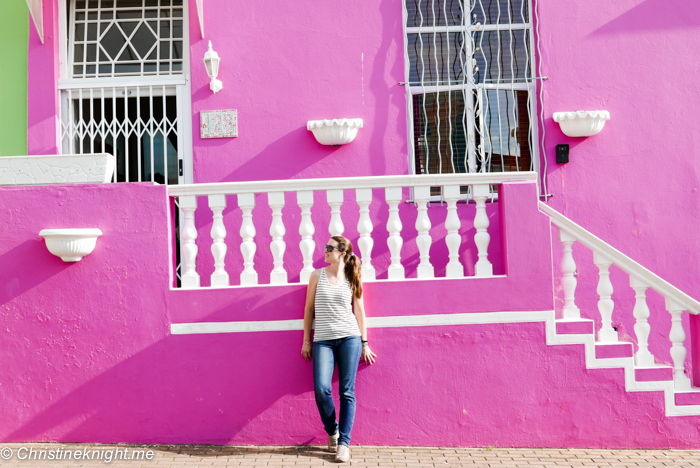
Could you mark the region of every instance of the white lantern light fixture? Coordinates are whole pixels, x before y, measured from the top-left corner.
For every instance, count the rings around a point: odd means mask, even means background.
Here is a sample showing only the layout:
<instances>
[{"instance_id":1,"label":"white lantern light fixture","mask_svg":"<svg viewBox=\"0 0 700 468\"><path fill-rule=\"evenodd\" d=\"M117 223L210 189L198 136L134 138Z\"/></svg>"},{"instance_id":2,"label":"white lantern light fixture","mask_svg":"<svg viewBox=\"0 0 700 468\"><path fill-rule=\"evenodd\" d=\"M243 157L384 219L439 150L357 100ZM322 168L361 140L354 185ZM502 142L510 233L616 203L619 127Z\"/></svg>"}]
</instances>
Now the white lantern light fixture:
<instances>
[{"instance_id":1,"label":"white lantern light fixture","mask_svg":"<svg viewBox=\"0 0 700 468\"><path fill-rule=\"evenodd\" d=\"M206 52L203 60L209 77L211 80L210 85L210 89L215 93L222 89L223 85L220 80L216 79L218 75L220 58L217 52L212 49L211 41L209 41L209 47L207 52Z\"/></svg>"}]
</instances>

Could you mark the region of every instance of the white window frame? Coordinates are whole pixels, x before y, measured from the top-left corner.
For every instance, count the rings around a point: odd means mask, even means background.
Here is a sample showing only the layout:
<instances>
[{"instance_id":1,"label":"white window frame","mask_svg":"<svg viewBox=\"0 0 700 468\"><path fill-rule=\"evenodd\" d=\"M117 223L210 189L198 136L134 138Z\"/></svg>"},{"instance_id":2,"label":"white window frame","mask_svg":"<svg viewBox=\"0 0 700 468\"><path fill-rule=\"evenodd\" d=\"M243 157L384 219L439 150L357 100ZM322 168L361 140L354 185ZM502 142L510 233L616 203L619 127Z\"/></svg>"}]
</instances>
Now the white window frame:
<instances>
[{"instance_id":1,"label":"white window frame","mask_svg":"<svg viewBox=\"0 0 700 468\"><path fill-rule=\"evenodd\" d=\"M59 103L59 109L67 104L64 94L64 90L77 90L104 89L109 93L112 88L123 89L127 92L132 88L141 88L168 89L166 95L175 95L177 100L178 142L178 157L183 167L183 175L178 177L178 184L193 184L192 117L190 67L189 23L190 20L189 5L188 0L183 0L183 60L182 72L165 75L135 76L102 77L94 78L72 78L72 68L69 39L71 35L69 30L74 22L68 18L69 10L69 3L72 7L76 0L58 0L59 35L59 78L58 83ZM61 112L57 116L57 145L59 152L63 150Z\"/></svg>"},{"instance_id":2,"label":"white window frame","mask_svg":"<svg viewBox=\"0 0 700 468\"><path fill-rule=\"evenodd\" d=\"M468 160L467 169L474 168L477 149L474 145L475 118L472 91L475 90L480 99L484 90L528 91L528 100L531 142L529 146L533 171L540 172L537 87L535 69L535 34L533 20L535 14L533 0L527 0L529 10L528 23L472 24L471 14L463 11L464 24L456 26L433 26L411 27L407 26L409 17L406 2L413 0L402 0L403 17L405 77L406 99L409 173L416 175L413 106L413 95L466 90L465 95L469 96L469 100L465 100L465 107L470 108L471 112L467 112L468 136L467 141ZM410 70L412 65L409 54L409 44L408 35L422 33L430 34L441 33L464 33L465 37L470 37L474 32L493 31L521 31L528 30L529 42L529 60L530 78L523 82L488 83L472 84L466 82L460 85L447 84L443 85L423 85L413 86L410 82ZM473 77L471 44L467 51L467 62L464 66L464 74ZM484 157L484 133L481 127L482 142L480 150L482 161ZM431 197L431 201L439 201L441 197ZM470 5L472 0L464 0L465 6ZM469 199L470 195L463 195L462 199ZM421 0L426 3L433 0ZM485 172L483 163L481 172ZM483 127L483 119L479 120ZM538 188L540 183L538 176Z\"/></svg>"}]
</instances>

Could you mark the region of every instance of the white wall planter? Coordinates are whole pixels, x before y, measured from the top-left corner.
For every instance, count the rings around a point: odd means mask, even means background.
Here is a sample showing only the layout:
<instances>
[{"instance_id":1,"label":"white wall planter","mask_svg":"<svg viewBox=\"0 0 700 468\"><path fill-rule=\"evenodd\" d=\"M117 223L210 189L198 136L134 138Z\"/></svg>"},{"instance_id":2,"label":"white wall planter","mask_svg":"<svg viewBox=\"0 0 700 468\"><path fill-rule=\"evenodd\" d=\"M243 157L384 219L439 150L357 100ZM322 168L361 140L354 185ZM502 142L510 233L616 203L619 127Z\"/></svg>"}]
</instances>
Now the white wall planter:
<instances>
[{"instance_id":1,"label":"white wall planter","mask_svg":"<svg viewBox=\"0 0 700 468\"><path fill-rule=\"evenodd\" d=\"M608 111L602 110L597 111L556 112L552 116L554 121L559 123L561 130L566 136L573 137L586 137L596 135L603 129L605 122L610 119L610 115Z\"/></svg>"},{"instance_id":2,"label":"white wall planter","mask_svg":"<svg viewBox=\"0 0 700 468\"><path fill-rule=\"evenodd\" d=\"M307 122L307 129L313 133L317 141L323 145L331 145L335 146L350 143L355 139L359 129L363 127L363 119L330 119L328 120L313 120Z\"/></svg>"},{"instance_id":3,"label":"white wall planter","mask_svg":"<svg viewBox=\"0 0 700 468\"><path fill-rule=\"evenodd\" d=\"M100 154L45 155L37 156L18 156L0 157L0 185L27 185L50 184L92 183L107 183L111 182L115 168L115 157L105 152Z\"/></svg>"},{"instance_id":4,"label":"white wall planter","mask_svg":"<svg viewBox=\"0 0 700 468\"><path fill-rule=\"evenodd\" d=\"M96 228L88 228L86 229L44 229L40 231L39 236L43 237L49 252L59 257L65 262L75 262L79 261L85 256L91 253L95 249L97 238L103 234L101 230Z\"/></svg>"}]
</instances>

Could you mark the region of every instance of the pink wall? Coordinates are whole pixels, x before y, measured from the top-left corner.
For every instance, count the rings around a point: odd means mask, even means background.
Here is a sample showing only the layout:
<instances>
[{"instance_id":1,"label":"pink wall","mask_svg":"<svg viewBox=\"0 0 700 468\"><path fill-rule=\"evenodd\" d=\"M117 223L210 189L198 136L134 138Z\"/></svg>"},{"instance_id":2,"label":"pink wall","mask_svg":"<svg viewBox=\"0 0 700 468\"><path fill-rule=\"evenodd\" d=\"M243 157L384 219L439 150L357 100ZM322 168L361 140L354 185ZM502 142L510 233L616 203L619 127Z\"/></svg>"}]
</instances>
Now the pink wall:
<instances>
[{"instance_id":1,"label":"pink wall","mask_svg":"<svg viewBox=\"0 0 700 468\"><path fill-rule=\"evenodd\" d=\"M397 174L405 174L408 170L405 89L397 84L404 80L402 6L398 1L374 0L362 4L304 1L291 3L254 2L245 4L223 1L206 4L204 8L205 39L201 39L197 21L190 21L194 165L194 181L201 182ZM338 147L326 147L318 144L306 127L307 120L362 117L364 125L353 144ZM216 109L238 109L239 138L200 140L199 135L199 111ZM225 86L222 91L212 94L202 60L209 39L222 58L219 77ZM190 12L196 12L194 0L190 0Z\"/></svg>"},{"instance_id":2,"label":"pink wall","mask_svg":"<svg viewBox=\"0 0 700 468\"><path fill-rule=\"evenodd\" d=\"M57 0L43 1L44 44L42 44L30 17L30 34L28 44L28 70L27 85L28 93L27 149L29 155L58 154L58 100L57 81L59 77L58 7Z\"/></svg>"},{"instance_id":3,"label":"pink wall","mask_svg":"<svg viewBox=\"0 0 700 468\"><path fill-rule=\"evenodd\" d=\"M0 379L0 440L165 443L302 444L322 442L323 434L313 401L310 364L299 357L300 331L197 335L169 335L169 324L187 321L262 320L300 318L304 288L297 286L192 291L170 290L168 205L164 187L147 184L96 185L0 188L0 249L0 328L4 335L0 352L4 371ZM370 334L380 361L372 367L361 366L358 376L358 412L353 444L593 447L695 447L700 421L697 417L664 417L663 395L652 392L626 393L622 370L585 370L582 346L545 346L544 325L536 323L370 329ZM510 276L502 278L366 284L367 310L373 316L484 311L492 304L515 311L527 295L531 310L552 310L552 296L547 249L548 221L536 212L534 184L513 183L501 188L501 213L507 220L502 236ZM99 227L104 232L95 251L76 264L65 263L48 253L37 233L44 227ZM541 268L536 274L523 274L534 267Z\"/></svg>"},{"instance_id":4,"label":"pink wall","mask_svg":"<svg viewBox=\"0 0 700 468\"><path fill-rule=\"evenodd\" d=\"M700 264L697 260L700 238L696 234L700 229L700 165L693 156L698 138L693 126L700 116L700 109L689 96L697 95L698 86L695 77L700 70L700 63L683 59L694 56L700 44L697 32L700 4L681 0L625 0L617 2L564 0L556 2L540 2L539 11L543 75L550 78L543 83L546 136L548 190L553 196L547 203L694 298L700 298ZM608 109L612 117L600 134L589 138L567 138L552 119L554 111L590 110ZM635 300L627 275L614 268L612 274L616 306L612 317L622 338L636 342L631 313ZM577 301L585 317L598 318L596 289L597 271L588 252L575 246L574 255L579 259ZM660 362L671 362L669 351L670 314L666 312L662 298L652 292L650 299L652 335L657 343L651 350ZM560 165L555 162L555 145L570 144L570 164Z\"/></svg>"},{"instance_id":5,"label":"pink wall","mask_svg":"<svg viewBox=\"0 0 700 468\"><path fill-rule=\"evenodd\" d=\"M0 351L9 369L0 388L3 420L14 421L0 436L7 440L192 441L301 443L313 439L290 426L286 441L276 442L273 421L299 420L300 427L311 427L315 417L309 394L308 368L298 359L294 332L206 337L169 337L169 313L200 318L234 316L254 298L263 317L281 303L290 308L304 289L298 286L245 291L171 292L162 285L169 283L166 202L163 187L126 185L110 187L1 189L5 227L0 228L4 274L3 328L12 330ZM539 3L542 62L547 158L548 204L694 297L700 297L698 252L700 220L697 161L689 161L698 135L692 127L700 112L689 97L697 94L695 54L700 38L696 33L700 6L680 0L623 0L616 2L565 0ZM400 1L354 6L308 2L292 6L225 2L205 5L206 40L201 40L192 14L191 36L195 182L407 173L408 169L404 87ZM446 342L445 329L377 330L385 362L408 362L420 355L431 358L404 382L422 405L429 385L434 374L456 398L474 398L493 414L463 408L475 420L459 419L451 400L432 398L430 411L412 406L388 407L396 387L373 387L363 411L383 416L382 434L375 433L369 417L358 422L356 442L398 443L381 437L411 428L401 440L407 443L476 445L693 446L696 418L664 418L660 394L624 393L618 371L584 371L578 348L561 347L542 358L544 334L538 326L461 327L451 335L475 344L471 356L460 342ZM33 29L29 41L28 153L56 153L57 4L44 3L46 45L40 45ZM498 272L508 271L508 279L493 279L496 290L480 289L486 280L465 280L466 289L433 295L434 305L446 297L457 305L474 297L490 297L516 310L528 302L542 303L528 282L507 283L518 275L509 262L547 238L540 225L529 222L543 237L518 236L519 245L507 244L514 233L505 203L489 207L492 239L490 255ZM35 234L68 213L72 222L105 223L97 251L77 265L66 265L48 254ZM319 146L305 126L308 119L361 116L366 122L354 143L336 149ZM551 119L553 111L607 109L613 116L600 135L585 139L567 139ZM239 138L201 141L198 136L200 110L238 108ZM577 245L578 278L577 301L584 317L597 318L596 271L589 252ZM616 304L613 321L623 339L634 341L633 294L626 275L612 268ZM660 362L669 363L669 318L660 296L650 292L651 350ZM209 38L222 57L222 92L211 94L201 60ZM205 285L211 269L205 198L198 216L200 251L198 266ZM362 369L359 388L402 378L402 365ZM456 390L469 382L499 382L478 388L504 392L496 407ZM460 206L465 244L459 251L468 272L474 260L470 207ZM403 205L408 274L415 271L416 257L410 205ZM253 365L229 358L256 346L275 349L269 361ZM357 211L348 191L343 211L348 234L354 241ZM444 237L444 209L434 205L430 210L436 242ZM285 218L291 240L299 224L295 200L288 197ZM231 245L236 245L238 210L232 199L226 213ZM571 144L571 163L557 166L553 148L562 142ZM292 369L290 376L280 376L269 393L261 378L279 367ZM319 198L314 205L316 226L327 225L327 205ZM230 246L227 260L234 283L241 265L237 252ZM385 235L385 203L376 202L377 236ZM294 239L287 244L290 271L301 269ZM388 265L385 247L378 241L374 251L380 271ZM270 262L260 247L256 263L263 282ZM513 431L509 439L483 438L507 424ZM266 220L257 226L260 245L268 241ZM448 365L436 351L438 341L452 354ZM522 296L502 294L501 284L524 291ZM543 378L516 388L512 386L539 372ZM548 395L549 413L535 403L542 394ZM406 294L405 286L387 287L386 294ZM48 193L60 208L42 209ZM324 244L327 234L317 227L316 245ZM400 346L413 339L425 344L424 348ZM65 284L91 285L87 294ZM700 361L698 346L685 365ZM502 417L502 407L523 408ZM104 199L114 208L106 211L96 203ZM418 301L406 313L431 305ZM255 382L259 387L239 387L238 381ZM269 210L263 197L255 210ZM28 272L26 258L40 267ZM604 438L599 427L615 427ZM523 341L508 334L523 332ZM186 374L171 371L181 365ZM555 287L561 297L557 271ZM542 425L534 432L529 422Z\"/></svg>"}]
</instances>

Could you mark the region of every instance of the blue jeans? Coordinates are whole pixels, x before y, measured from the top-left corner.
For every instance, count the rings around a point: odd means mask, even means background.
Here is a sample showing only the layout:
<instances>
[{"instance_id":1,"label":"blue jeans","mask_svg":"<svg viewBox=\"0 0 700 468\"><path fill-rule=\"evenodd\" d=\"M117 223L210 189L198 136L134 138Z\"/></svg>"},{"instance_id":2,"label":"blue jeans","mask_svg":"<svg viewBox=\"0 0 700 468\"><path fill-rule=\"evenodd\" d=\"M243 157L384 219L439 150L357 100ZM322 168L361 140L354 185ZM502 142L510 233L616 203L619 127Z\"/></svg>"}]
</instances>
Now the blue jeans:
<instances>
[{"instance_id":1,"label":"blue jeans","mask_svg":"<svg viewBox=\"0 0 700 468\"><path fill-rule=\"evenodd\" d=\"M329 435L333 435L339 430L339 438L338 443L349 446L356 408L355 395L355 381L360 358L362 353L362 344L360 336L352 336L333 340L313 342L313 371L315 398L324 428ZM331 391L331 380L336 361L338 365L340 401L340 414L339 423L336 423L336 413Z\"/></svg>"}]
</instances>

